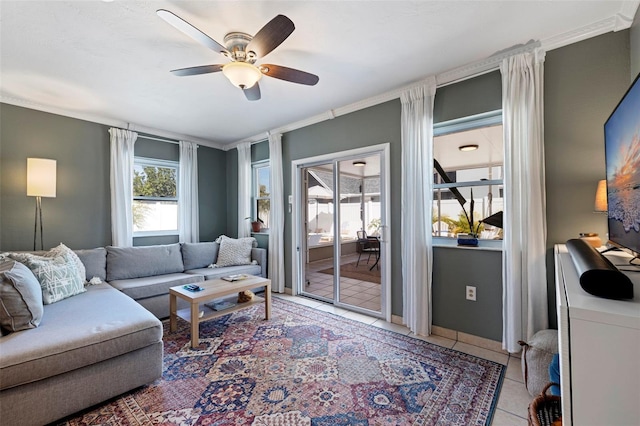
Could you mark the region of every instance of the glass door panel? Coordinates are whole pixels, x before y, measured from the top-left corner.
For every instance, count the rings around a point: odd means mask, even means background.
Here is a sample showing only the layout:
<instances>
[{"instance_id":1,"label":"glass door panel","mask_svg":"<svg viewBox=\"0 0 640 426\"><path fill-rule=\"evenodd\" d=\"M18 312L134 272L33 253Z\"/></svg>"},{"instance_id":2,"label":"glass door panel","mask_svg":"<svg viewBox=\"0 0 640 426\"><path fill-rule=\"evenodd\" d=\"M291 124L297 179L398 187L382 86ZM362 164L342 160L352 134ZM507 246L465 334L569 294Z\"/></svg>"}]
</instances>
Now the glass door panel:
<instances>
[{"instance_id":1,"label":"glass door panel","mask_svg":"<svg viewBox=\"0 0 640 426\"><path fill-rule=\"evenodd\" d=\"M335 258L334 249L335 232L334 231L335 213L333 189L334 176L332 162L302 169L304 185L303 189L306 200L306 208L304 212L304 219L306 238L306 251L305 276L302 293L327 301L334 302L334 262Z\"/></svg>"},{"instance_id":2,"label":"glass door panel","mask_svg":"<svg viewBox=\"0 0 640 426\"><path fill-rule=\"evenodd\" d=\"M371 156L340 161L338 165L339 175L339 218L340 222L339 279L337 285L338 303L377 313L381 313L381 296L380 249L379 230L381 222L380 207L380 154Z\"/></svg>"}]
</instances>

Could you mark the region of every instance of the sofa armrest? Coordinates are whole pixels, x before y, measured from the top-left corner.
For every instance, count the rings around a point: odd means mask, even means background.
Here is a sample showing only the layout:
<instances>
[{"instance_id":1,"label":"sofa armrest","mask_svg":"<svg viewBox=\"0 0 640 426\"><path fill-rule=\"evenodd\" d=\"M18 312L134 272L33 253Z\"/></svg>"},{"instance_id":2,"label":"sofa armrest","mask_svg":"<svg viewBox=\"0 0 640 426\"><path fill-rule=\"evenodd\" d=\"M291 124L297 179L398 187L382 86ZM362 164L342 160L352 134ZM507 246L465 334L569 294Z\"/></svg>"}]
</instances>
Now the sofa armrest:
<instances>
[{"instance_id":1,"label":"sofa armrest","mask_svg":"<svg viewBox=\"0 0 640 426\"><path fill-rule=\"evenodd\" d=\"M261 267L261 277L266 278L267 276L267 250L262 248L252 248L251 255L251 260L256 260Z\"/></svg>"}]
</instances>

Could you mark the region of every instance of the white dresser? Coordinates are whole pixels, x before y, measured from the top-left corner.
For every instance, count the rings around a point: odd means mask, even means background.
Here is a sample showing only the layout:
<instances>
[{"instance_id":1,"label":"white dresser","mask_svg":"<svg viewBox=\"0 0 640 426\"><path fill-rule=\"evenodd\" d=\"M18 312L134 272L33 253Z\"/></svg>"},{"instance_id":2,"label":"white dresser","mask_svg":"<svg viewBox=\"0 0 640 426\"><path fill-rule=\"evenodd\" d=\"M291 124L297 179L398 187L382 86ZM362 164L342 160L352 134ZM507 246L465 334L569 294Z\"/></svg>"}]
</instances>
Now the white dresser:
<instances>
[{"instance_id":1,"label":"white dresser","mask_svg":"<svg viewBox=\"0 0 640 426\"><path fill-rule=\"evenodd\" d=\"M555 245L555 253L557 314L558 318L563 418L564 426L640 426L640 272L627 272L634 285L634 299L626 301L609 300L590 295L581 288L578 274L565 245ZM610 252L605 255L616 265L627 263L631 256L621 252Z\"/></svg>"}]
</instances>

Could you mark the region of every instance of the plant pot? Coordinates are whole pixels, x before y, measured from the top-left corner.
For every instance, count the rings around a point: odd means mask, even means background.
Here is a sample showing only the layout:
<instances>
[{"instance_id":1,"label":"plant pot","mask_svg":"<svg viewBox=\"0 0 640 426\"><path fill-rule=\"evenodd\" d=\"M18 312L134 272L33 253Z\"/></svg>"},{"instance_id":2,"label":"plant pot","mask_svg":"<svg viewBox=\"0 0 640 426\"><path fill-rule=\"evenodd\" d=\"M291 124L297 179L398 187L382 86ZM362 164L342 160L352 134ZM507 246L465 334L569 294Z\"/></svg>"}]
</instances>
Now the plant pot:
<instances>
[{"instance_id":1,"label":"plant pot","mask_svg":"<svg viewBox=\"0 0 640 426\"><path fill-rule=\"evenodd\" d=\"M478 246L478 239L476 234L467 234L459 233L457 237L457 241L458 245L463 246L471 246L473 247Z\"/></svg>"},{"instance_id":2,"label":"plant pot","mask_svg":"<svg viewBox=\"0 0 640 426\"><path fill-rule=\"evenodd\" d=\"M256 233L261 231L261 229L262 227L260 222L256 221L252 222L251 221L252 232Z\"/></svg>"}]
</instances>

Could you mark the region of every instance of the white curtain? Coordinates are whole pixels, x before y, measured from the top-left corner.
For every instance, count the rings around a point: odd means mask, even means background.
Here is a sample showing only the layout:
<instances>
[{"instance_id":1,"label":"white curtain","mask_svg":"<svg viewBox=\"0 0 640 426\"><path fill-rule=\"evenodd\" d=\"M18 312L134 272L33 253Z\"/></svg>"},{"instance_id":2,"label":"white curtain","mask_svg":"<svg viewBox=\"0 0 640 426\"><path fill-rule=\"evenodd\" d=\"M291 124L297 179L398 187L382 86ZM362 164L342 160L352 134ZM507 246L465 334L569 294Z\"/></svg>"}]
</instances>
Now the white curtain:
<instances>
[{"instance_id":1,"label":"white curtain","mask_svg":"<svg viewBox=\"0 0 640 426\"><path fill-rule=\"evenodd\" d=\"M403 319L408 328L417 335L430 335L431 321L432 247L431 220L432 212L433 160L433 106L435 91L435 78L427 83L404 92L401 96L401 142L402 148L401 217L402 221L401 226L402 243L401 250L403 285Z\"/></svg>"},{"instance_id":2,"label":"white curtain","mask_svg":"<svg viewBox=\"0 0 640 426\"><path fill-rule=\"evenodd\" d=\"M536 331L548 328L547 285L545 258L546 242L545 193L543 137L543 74L544 50L538 48L533 51L506 58L501 65L503 97L503 114L505 165L504 183L503 304L503 348L512 353L520 351L518 340L528 340Z\"/></svg>"},{"instance_id":3,"label":"white curtain","mask_svg":"<svg viewBox=\"0 0 640 426\"><path fill-rule=\"evenodd\" d=\"M253 221L257 218L252 218L251 201L251 147L250 143L242 143L237 146L238 154L238 238L246 237L250 237L250 221L245 218L251 217Z\"/></svg>"},{"instance_id":4,"label":"white curtain","mask_svg":"<svg viewBox=\"0 0 640 426\"><path fill-rule=\"evenodd\" d=\"M270 177L271 192L270 197L270 222L268 260L268 276L272 283L272 290L279 293L284 292L285 277L284 260L284 203L283 174L281 134L269 134Z\"/></svg>"},{"instance_id":5,"label":"white curtain","mask_svg":"<svg viewBox=\"0 0 640 426\"><path fill-rule=\"evenodd\" d=\"M112 246L129 247L133 245L133 219L132 206L134 154L134 145L137 138L137 133L127 130L115 128L110 128L110 176L111 210Z\"/></svg>"},{"instance_id":6,"label":"white curtain","mask_svg":"<svg viewBox=\"0 0 640 426\"><path fill-rule=\"evenodd\" d=\"M178 216L179 242L199 242L199 220L198 175L198 162L197 153L198 145L194 143L185 141L179 141L180 148L179 183L178 195L179 199L178 204Z\"/></svg>"}]
</instances>

